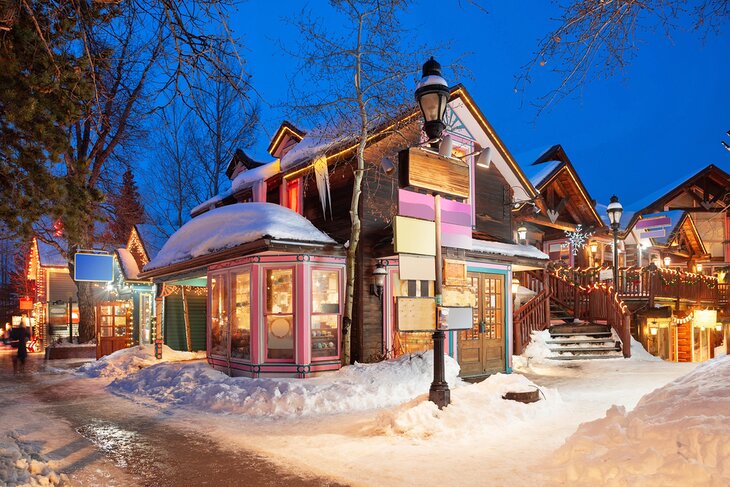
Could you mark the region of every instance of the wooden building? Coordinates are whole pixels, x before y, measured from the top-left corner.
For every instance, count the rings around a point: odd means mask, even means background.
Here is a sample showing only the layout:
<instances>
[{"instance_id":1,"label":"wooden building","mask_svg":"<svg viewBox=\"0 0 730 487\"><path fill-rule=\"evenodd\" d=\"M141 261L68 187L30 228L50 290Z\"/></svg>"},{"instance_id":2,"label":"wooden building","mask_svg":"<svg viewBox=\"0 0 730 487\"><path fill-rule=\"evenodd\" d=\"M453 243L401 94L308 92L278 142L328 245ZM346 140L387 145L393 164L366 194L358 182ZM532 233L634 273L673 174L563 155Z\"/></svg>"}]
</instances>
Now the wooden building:
<instances>
[{"instance_id":1,"label":"wooden building","mask_svg":"<svg viewBox=\"0 0 730 487\"><path fill-rule=\"evenodd\" d=\"M135 344L152 342L151 329L151 318L154 313L154 288L151 280L139 278L139 271L150 259L148 248L155 248L151 242L145 243L142 237L143 232L140 224L131 230L129 239L124 245L108 250L113 256L113 280L108 283L98 283L95 288L97 343L96 352L97 358L122 348ZM79 320L76 285L70 274L68 263L56 247L33 238L28 253L26 277L31 296L32 308L30 315L35 321L34 336L38 337L41 349L56 341L68 341L70 334L77 337Z\"/></svg>"},{"instance_id":2,"label":"wooden building","mask_svg":"<svg viewBox=\"0 0 730 487\"><path fill-rule=\"evenodd\" d=\"M287 208L290 213L301 216L334 242L326 246L293 240L284 244L275 238L229 242L225 249L180 262L148 265L142 275L162 284L162 296L167 285L180 286L190 282L204 283L208 296L208 362L224 370L255 375L277 372L300 376L338 366L341 352L316 360L341 333L341 296L333 287L325 294L338 301L325 302L331 317L314 318L316 288L344 282L344 246L350 237L350 203L352 196L356 145L348 138L303 132L285 121L273 138L268 150L275 160L267 164L251 164L249 159L240 157L230 165L231 188L193 209L191 224L232 205L271 203ZM442 225L444 255L460 274L447 300L474 308L470 330L448 332L447 352L458 360L466 377L510 370L514 336L512 328L512 287L513 271L543 268L548 257L533 246L517 245L512 207L524 194L533 199L538 194L463 86L455 86L446 113L446 132L453 142L453 151L447 159L465 170L468 196L446 200L449 221ZM395 306L399 297L433 297L434 280L430 275L401 277L405 261L412 257L396 250L394 228L395 216L411 216L423 212L433 214L433 198L421 190L398 183L399 152L422 145L420 113L415 109L405 112L372 131L365 153L367 162L361 199L361 234L357 254L357 268L352 335L352 360L370 361L431 348L430 334L399 331ZM291 351L282 361L271 355L266 340L278 338L275 328L283 323L270 318L269 299L305 303L296 316L287 316L294 334ZM239 306L246 308L244 298L235 301L218 286L238 280L238 270L250 276L248 297L258 305L245 312L251 331L242 331L226 318ZM282 288L291 298L277 298L268 280L279 281L295 279L296 285ZM374 287L374 269L385 269L386 279L382 288ZM478 166L476 154L488 148L491 155L484 167ZM294 273L283 276L274 276L278 264ZM320 266L329 277L313 275ZM232 339L243 333L249 342ZM234 356L244 352L247 358Z\"/></svg>"}]
</instances>

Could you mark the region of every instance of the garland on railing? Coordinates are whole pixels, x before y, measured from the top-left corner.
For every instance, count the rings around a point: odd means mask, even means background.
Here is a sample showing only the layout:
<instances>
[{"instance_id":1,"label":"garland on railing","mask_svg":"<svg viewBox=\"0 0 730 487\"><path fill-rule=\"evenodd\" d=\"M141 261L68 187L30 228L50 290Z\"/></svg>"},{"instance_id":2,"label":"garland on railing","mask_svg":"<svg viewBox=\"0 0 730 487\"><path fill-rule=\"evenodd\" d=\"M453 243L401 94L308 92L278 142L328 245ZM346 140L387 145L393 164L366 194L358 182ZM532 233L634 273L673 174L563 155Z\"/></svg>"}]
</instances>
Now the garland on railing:
<instances>
[{"instance_id":1,"label":"garland on railing","mask_svg":"<svg viewBox=\"0 0 730 487\"><path fill-rule=\"evenodd\" d=\"M713 289L717 287L717 278L713 276L709 276L670 269L658 269L658 273L663 286L666 286L682 284L695 285L703 283L710 289Z\"/></svg>"}]
</instances>

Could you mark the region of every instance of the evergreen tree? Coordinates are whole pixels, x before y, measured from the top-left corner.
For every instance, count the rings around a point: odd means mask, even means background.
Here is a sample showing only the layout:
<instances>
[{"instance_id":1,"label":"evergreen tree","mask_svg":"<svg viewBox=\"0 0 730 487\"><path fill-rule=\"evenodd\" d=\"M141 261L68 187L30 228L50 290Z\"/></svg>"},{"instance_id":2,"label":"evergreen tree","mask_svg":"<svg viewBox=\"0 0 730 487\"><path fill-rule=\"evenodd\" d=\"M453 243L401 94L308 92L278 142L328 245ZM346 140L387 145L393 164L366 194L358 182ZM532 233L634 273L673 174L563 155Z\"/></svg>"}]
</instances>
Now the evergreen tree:
<instances>
[{"instance_id":1,"label":"evergreen tree","mask_svg":"<svg viewBox=\"0 0 730 487\"><path fill-rule=\"evenodd\" d=\"M122 184L119 193L110 197L110 202L112 207L113 213L111 217L109 227L112 239L116 243L125 243L128 239L133 226L139 223L143 223L145 219L145 213L141 201L141 197L131 169L127 169L122 176Z\"/></svg>"}]
</instances>

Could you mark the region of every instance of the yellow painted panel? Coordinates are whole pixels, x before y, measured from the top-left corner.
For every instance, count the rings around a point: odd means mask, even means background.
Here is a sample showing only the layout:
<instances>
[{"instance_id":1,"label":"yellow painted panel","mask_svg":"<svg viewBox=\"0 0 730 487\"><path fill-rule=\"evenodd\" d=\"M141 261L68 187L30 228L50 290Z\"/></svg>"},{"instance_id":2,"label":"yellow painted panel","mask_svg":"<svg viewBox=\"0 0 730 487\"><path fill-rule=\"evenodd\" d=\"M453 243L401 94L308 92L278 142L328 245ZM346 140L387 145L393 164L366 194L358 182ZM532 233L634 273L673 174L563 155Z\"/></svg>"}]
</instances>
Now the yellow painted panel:
<instances>
[{"instance_id":1,"label":"yellow painted panel","mask_svg":"<svg viewBox=\"0 0 730 487\"><path fill-rule=\"evenodd\" d=\"M432 221L421 220L413 218L401 216L396 216L394 221L395 253L403 253L436 256L435 233L435 223Z\"/></svg>"}]
</instances>

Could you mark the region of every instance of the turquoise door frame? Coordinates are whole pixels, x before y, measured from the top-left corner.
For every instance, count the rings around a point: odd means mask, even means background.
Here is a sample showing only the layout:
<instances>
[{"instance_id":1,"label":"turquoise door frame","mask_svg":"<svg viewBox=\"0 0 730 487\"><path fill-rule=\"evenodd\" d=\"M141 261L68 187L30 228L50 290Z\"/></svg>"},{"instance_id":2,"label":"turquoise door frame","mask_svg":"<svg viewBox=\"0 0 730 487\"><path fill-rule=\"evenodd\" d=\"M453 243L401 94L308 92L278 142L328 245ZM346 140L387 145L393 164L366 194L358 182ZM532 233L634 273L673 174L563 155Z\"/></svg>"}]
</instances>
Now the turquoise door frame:
<instances>
[{"instance_id":1,"label":"turquoise door frame","mask_svg":"<svg viewBox=\"0 0 730 487\"><path fill-rule=\"evenodd\" d=\"M467 265L467 272L491 274L499 274L504 276L505 287L504 292L505 328L504 336L505 342L505 373L512 373L510 357L510 342L512 334L512 325L513 311L511 308L509 300L512 296L511 289L511 279L512 273L511 268L507 269L480 267L475 267ZM453 357L453 343L456 338L454 335L454 340L450 340L450 353Z\"/></svg>"}]
</instances>

